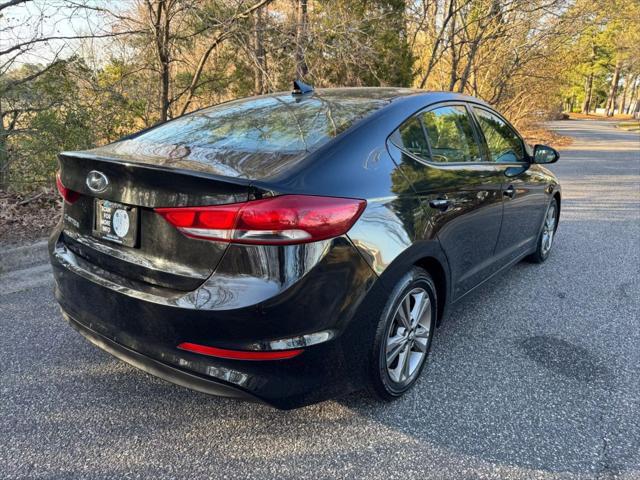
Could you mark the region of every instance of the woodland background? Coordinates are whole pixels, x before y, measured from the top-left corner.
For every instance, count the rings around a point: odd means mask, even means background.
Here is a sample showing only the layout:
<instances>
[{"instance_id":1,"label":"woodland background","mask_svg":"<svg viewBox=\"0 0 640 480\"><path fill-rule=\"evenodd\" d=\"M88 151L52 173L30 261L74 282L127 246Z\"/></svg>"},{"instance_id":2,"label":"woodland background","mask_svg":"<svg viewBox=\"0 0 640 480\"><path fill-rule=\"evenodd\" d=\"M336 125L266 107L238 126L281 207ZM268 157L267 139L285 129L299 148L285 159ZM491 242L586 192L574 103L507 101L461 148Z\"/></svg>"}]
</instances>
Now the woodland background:
<instances>
[{"instance_id":1,"label":"woodland background","mask_svg":"<svg viewBox=\"0 0 640 480\"><path fill-rule=\"evenodd\" d=\"M609 115L640 115L640 0L191 0L0 0L0 217L15 223L16 209L31 202L44 213L43 228L48 226L57 153L64 150L83 149L113 141L124 135L207 105L243 96L290 89L294 77L316 86L402 86L469 93L492 104L526 132L535 131L537 121L561 116L563 112L597 112Z\"/></svg>"}]
</instances>

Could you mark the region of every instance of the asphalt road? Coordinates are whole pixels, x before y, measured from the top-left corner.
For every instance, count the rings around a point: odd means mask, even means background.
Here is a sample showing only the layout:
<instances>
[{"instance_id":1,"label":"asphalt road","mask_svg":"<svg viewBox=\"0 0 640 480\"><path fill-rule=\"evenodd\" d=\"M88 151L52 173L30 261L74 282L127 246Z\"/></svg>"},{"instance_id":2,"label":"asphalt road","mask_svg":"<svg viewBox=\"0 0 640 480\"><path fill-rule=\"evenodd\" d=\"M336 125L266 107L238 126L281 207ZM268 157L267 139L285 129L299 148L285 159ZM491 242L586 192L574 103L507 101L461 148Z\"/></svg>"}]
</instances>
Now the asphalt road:
<instances>
[{"instance_id":1,"label":"asphalt road","mask_svg":"<svg viewBox=\"0 0 640 480\"><path fill-rule=\"evenodd\" d=\"M290 412L280 412L264 406L214 398L165 383L120 362L90 345L61 321L48 284L0 295L0 478L336 478L640 478L640 136L614 129L608 122L564 121L553 126L576 139L553 169L560 176L564 191L562 218L553 253L545 265L519 264L453 307L448 322L437 331L430 362L415 390L393 404L378 404L359 394Z\"/></svg>"}]
</instances>

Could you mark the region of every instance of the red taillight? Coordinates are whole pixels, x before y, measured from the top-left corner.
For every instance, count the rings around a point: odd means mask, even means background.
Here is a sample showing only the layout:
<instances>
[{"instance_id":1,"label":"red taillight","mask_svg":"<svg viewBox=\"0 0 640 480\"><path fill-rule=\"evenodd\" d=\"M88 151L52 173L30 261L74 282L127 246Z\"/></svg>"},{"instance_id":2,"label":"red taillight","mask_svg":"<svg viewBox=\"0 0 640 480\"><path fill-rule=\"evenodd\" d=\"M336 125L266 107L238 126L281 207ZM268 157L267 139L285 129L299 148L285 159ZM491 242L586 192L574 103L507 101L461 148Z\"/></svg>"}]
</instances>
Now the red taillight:
<instances>
[{"instance_id":1,"label":"red taillight","mask_svg":"<svg viewBox=\"0 0 640 480\"><path fill-rule=\"evenodd\" d=\"M186 235L190 237L230 242L256 244L293 244L311 242L335 237L346 233L361 214L366 204L365 200L329 197L294 195L285 195L248 202L215 206L195 207L157 208L155 211Z\"/></svg>"},{"instance_id":2,"label":"red taillight","mask_svg":"<svg viewBox=\"0 0 640 480\"><path fill-rule=\"evenodd\" d=\"M224 349L185 342L178 345L177 348L199 354L221 358L240 360L280 360L293 358L301 354L303 350L299 349L276 351L257 351L235 350Z\"/></svg>"},{"instance_id":3,"label":"red taillight","mask_svg":"<svg viewBox=\"0 0 640 480\"><path fill-rule=\"evenodd\" d=\"M80 195L79 193L68 188L64 186L62 182L60 176L59 171L56 175L56 184L58 191L64 200L70 204L74 203L78 199Z\"/></svg>"}]
</instances>

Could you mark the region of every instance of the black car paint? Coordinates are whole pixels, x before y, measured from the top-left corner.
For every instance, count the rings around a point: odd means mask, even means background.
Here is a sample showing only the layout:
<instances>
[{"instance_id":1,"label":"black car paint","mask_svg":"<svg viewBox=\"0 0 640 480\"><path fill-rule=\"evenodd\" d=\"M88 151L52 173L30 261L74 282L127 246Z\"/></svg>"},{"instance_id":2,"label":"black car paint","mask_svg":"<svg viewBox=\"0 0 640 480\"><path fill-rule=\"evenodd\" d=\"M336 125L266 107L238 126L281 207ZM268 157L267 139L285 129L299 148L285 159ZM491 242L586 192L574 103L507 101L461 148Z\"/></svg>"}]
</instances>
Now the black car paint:
<instances>
[{"instance_id":1,"label":"black car paint","mask_svg":"<svg viewBox=\"0 0 640 480\"><path fill-rule=\"evenodd\" d=\"M550 185L556 193L557 183L547 170L528 162L516 163L497 163L489 161L480 129L476 122L476 139L482 143L483 159L479 162L449 163L428 162L402 150L389 141L388 147L395 161L408 177L414 179L412 184L430 220L429 228L434 231L424 233L426 239L437 237L449 261L451 280L453 285L452 300L455 301L486 279L530 250L536 239L548 199L544 193ZM445 105L473 105L477 100L455 101L438 102L427 106L424 110ZM431 206L430 201L446 198L448 207L443 212ZM512 197L506 194L508 188L516 191ZM468 108L468 113L472 115L472 109Z\"/></svg>"},{"instance_id":2,"label":"black car paint","mask_svg":"<svg viewBox=\"0 0 640 480\"><path fill-rule=\"evenodd\" d=\"M74 326L89 336L111 342L141 357L130 361L143 368L147 357L148 371L174 381L176 376L151 367L158 363L200 379L190 386L203 391L202 382L229 387L229 396L250 396L280 408L293 408L326 399L360 388L369 374L368 358L378 317L389 291L412 264L427 267L438 282L438 318L444 317L445 306L534 250L546 206L559 191L558 181L548 170L536 164L430 164L405 153L387 139L406 118L435 104L447 102L484 104L473 98L455 94L394 89L387 104L308 155L284 159L288 168L274 168L270 162L263 171L251 170L252 178L222 176L212 171L196 171L162 161L104 157L106 150L64 153L60 156L62 183L83 195L74 205L66 204L64 218L51 237L50 250L56 284L56 298ZM152 207L237 202L255 198L292 193L367 199L367 208L345 236L309 244L281 246L227 244L184 238L152 211ZM141 206L142 222L156 223L137 250L93 241L86 221L93 199L83 179L93 168L104 172L113 182L100 198ZM175 346L185 341L233 349L265 350L285 340L289 348L306 347L302 355L285 361L257 362L217 359L179 350ZM428 203L445 195L452 203L446 211L433 208ZM516 189L514 199L503 194L510 185Z\"/></svg>"}]
</instances>

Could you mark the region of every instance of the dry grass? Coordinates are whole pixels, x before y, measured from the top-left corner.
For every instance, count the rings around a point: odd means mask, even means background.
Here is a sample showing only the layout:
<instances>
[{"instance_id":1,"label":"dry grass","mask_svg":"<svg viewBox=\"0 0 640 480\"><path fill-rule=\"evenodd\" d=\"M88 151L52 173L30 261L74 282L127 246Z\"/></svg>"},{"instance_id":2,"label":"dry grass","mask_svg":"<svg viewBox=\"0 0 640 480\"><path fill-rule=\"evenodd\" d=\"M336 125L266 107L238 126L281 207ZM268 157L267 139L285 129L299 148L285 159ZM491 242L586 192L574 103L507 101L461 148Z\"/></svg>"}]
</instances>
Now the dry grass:
<instances>
[{"instance_id":1,"label":"dry grass","mask_svg":"<svg viewBox=\"0 0 640 480\"><path fill-rule=\"evenodd\" d=\"M571 113L567 115L569 115L569 119L578 120L588 119L593 120L616 121L633 119L632 115L621 114L617 114L611 117L603 116L605 115L595 114Z\"/></svg>"}]
</instances>

